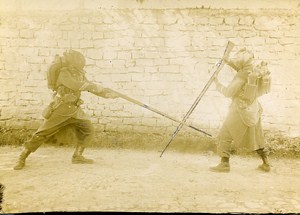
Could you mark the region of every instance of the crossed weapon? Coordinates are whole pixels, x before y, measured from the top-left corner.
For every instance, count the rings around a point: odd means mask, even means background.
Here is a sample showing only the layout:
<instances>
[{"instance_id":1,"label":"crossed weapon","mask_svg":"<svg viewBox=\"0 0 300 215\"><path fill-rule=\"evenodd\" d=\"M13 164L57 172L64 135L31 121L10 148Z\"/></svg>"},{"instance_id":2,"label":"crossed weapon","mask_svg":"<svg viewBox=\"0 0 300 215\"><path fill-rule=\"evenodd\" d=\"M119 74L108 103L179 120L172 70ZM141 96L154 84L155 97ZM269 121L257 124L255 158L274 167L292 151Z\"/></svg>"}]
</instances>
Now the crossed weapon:
<instances>
[{"instance_id":1,"label":"crossed weapon","mask_svg":"<svg viewBox=\"0 0 300 215\"><path fill-rule=\"evenodd\" d=\"M179 120L168 115L158 110L140 102L121 93L111 90L115 93L120 97L126 100L156 113L160 115L176 122L179 123L171 138L161 153L160 156L161 157L167 148L171 143L176 136L184 125L204 134L211 137L212 135L206 132L187 123L186 122L186 121L192 113L206 92L212 83L223 67L225 62L224 63L224 59L228 57L230 53L234 46L234 42L228 41L227 45L222 58L215 66L217 66L216 70L215 71L210 78L204 87L199 95L196 99L191 107L185 115L184 117L180 122Z\"/></svg>"}]
</instances>

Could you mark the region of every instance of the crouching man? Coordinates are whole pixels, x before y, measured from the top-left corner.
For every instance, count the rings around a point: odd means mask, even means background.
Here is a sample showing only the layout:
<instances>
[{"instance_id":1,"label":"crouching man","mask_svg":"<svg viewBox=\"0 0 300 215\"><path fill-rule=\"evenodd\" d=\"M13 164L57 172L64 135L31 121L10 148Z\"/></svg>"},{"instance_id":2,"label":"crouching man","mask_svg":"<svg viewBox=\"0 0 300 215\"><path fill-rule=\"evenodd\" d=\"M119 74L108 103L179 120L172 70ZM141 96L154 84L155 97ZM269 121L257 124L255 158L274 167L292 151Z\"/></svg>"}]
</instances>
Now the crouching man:
<instances>
[{"instance_id":1,"label":"crouching man","mask_svg":"<svg viewBox=\"0 0 300 215\"><path fill-rule=\"evenodd\" d=\"M108 88L104 88L87 80L84 69L85 63L85 58L79 51L70 50L65 52L63 57L61 57L60 62L49 69L52 70L50 75L48 71L48 87L54 91L53 100L43 113L44 121L38 129L33 135L31 139L24 143L24 149L21 153L14 169L16 170L20 170L24 168L26 159L31 153L36 151L43 143L54 137L59 136L58 134L64 133L66 129L73 132L76 140L76 147L71 160L73 164L88 164L93 163L93 160L84 157L83 152L85 148L93 138L94 132L93 126L88 116L84 112L80 106L83 102L80 97L82 91L87 91L101 97L113 99L118 97L118 95Z\"/></svg>"}]
</instances>

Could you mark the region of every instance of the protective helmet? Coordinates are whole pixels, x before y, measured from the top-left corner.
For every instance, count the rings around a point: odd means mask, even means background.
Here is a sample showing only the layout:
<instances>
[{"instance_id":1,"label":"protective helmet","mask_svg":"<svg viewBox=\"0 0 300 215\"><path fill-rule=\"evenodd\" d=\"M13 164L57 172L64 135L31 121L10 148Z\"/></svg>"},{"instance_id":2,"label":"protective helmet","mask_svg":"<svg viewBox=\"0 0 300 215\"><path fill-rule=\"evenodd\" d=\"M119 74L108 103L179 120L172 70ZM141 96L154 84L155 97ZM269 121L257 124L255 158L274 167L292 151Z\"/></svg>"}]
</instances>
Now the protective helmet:
<instances>
[{"instance_id":1,"label":"protective helmet","mask_svg":"<svg viewBox=\"0 0 300 215\"><path fill-rule=\"evenodd\" d=\"M85 57L80 52L73 50L69 50L64 53L64 54L68 63L68 64L73 66L79 70L82 70L84 68L85 64Z\"/></svg>"}]
</instances>

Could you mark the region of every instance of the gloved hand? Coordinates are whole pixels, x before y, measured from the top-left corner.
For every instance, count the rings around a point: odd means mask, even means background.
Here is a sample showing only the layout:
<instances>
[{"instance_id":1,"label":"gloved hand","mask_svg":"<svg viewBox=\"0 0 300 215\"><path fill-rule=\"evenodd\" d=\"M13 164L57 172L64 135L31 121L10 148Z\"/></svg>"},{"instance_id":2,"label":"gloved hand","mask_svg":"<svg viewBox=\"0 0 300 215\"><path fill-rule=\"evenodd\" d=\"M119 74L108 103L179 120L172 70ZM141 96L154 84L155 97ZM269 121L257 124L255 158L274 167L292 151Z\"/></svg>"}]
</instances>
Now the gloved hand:
<instances>
[{"instance_id":1,"label":"gloved hand","mask_svg":"<svg viewBox=\"0 0 300 215\"><path fill-rule=\"evenodd\" d=\"M229 56L227 55L226 54L223 58L223 60L226 64L229 63Z\"/></svg>"},{"instance_id":2,"label":"gloved hand","mask_svg":"<svg viewBox=\"0 0 300 215\"><path fill-rule=\"evenodd\" d=\"M93 83L89 83L85 88L86 91L96 94L102 93L104 90L105 89L101 86Z\"/></svg>"},{"instance_id":3,"label":"gloved hand","mask_svg":"<svg viewBox=\"0 0 300 215\"><path fill-rule=\"evenodd\" d=\"M104 92L104 97L107 98L114 99L119 97L119 95L115 92L113 91L109 88L104 88L105 94Z\"/></svg>"}]
</instances>

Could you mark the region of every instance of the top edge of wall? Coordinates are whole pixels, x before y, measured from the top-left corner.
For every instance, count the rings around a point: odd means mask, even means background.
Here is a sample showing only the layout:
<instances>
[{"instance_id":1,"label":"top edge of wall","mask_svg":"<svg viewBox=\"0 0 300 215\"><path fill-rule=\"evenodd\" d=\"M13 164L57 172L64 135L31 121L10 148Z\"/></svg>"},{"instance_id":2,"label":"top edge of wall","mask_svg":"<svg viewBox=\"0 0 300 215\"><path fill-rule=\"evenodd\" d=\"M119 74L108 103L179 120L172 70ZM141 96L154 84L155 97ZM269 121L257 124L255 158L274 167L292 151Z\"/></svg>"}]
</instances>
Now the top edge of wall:
<instances>
[{"instance_id":1,"label":"top edge of wall","mask_svg":"<svg viewBox=\"0 0 300 215\"><path fill-rule=\"evenodd\" d=\"M300 11L300 0L225 0L47 0L49 1L41 0L0 0L0 11L63 11L86 10L116 9L182 9L193 8L228 9L246 9L250 10L263 9L282 9L287 10Z\"/></svg>"}]
</instances>

